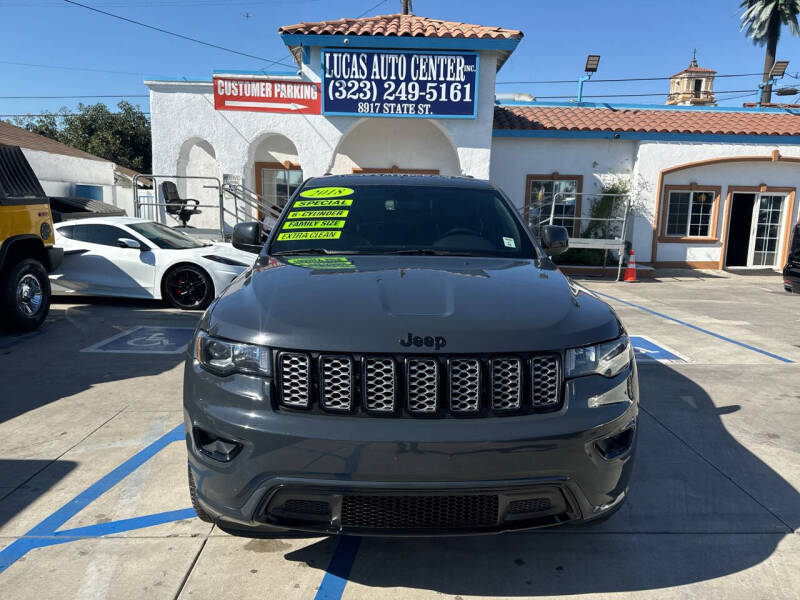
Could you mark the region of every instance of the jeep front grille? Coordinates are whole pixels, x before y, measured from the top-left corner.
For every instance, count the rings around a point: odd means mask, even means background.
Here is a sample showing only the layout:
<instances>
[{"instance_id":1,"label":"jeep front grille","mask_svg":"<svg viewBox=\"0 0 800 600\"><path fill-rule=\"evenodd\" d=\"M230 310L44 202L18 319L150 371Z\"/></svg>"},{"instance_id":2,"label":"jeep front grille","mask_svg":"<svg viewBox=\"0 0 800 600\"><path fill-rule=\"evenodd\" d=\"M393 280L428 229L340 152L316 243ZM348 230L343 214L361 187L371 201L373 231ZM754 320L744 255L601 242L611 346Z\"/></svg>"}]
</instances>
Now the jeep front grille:
<instances>
[{"instance_id":1,"label":"jeep front grille","mask_svg":"<svg viewBox=\"0 0 800 600\"><path fill-rule=\"evenodd\" d=\"M304 354L292 353L282 353L280 360L282 395L282 404L292 407L305 408L309 406L311 381L310 364L310 357Z\"/></svg>"},{"instance_id":2,"label":"jeep front grille","mask_svg":"<svg viewBox=\"0 0 800 600\"><path fill-rule=\"evenodd\" d=\"M393 413L396 405L397 385L396 364L393 358L387 357L374 358L370 357L364 359L364 370L363 381L365 405L367 410L378 413Z\"/></svg>"},{"instance_id":3,"label":"jeep front grille","mask_svg":"<svg viewBox=\"0 0 800 600\"><path fill-rule=\"evenodd\" d=\"M450 410L455 413L476 413L480 408L480 381L481 377L480 363L479 359L451 359L449 367L450 395Z\"/></svg>"},{"instance_id":4,"label":"jeep front grille","mask_svg":"<svg viewBox=\"0 0 800 600\"><path fill-rule=\"evenodd\" d=\"M499 358L491 360L491 391L492 407L496 410L515 410L520 407L522 394L522 378L521 361L516 358Z\"/></svg>"},{"instance_id":5,"label":"jeep front grille","mask_svg":"<svg viewBox=\"0 0 800 600\"><path fill-rule=\"evenodd\" d=\"M534 406L552 406L559 402L559 393L560 373L558 357L553 355L544 355L532 357L532 397Z\"/></svg>"},{"instance_id":6,"label":"jeep front grille","mask_svg":"<svg viewBox=\"0 0 800 600\"><path fill-rule=\"evenodd\" d=\"M411 358L406 360L407 368L407 382L408 408L411 413L430 414L437 412L439 393L439 365L436 358Z\"/></svg>"},{"instance_id":7,"label":"jeep front grille","mask_svg":"<svg viewBox=\"0 0 800 600\"><path fill-rule=\"evenodd\" d=\"M353 385L353 376L352 361L349 357L329 356L321 356L320 361L321 366L322 394L321 398L323 407L331 410L348 411L352 408Z\"/></svg>"},{"instance_id":8,"label":"jeep front grille","mask_svg":"<svg viewBox=\"0 0 800 600\"><path fill-rule=\"evenodd\" d=\"M345 413L361 416L369 414L402 417L426 417L511 415L556 410L562 406L562 379L561 358L559 354L505 355L484 357L472 356L370 356L278 351L277 356L277 404L284 408Z\"/></svg>"}]
</instances>

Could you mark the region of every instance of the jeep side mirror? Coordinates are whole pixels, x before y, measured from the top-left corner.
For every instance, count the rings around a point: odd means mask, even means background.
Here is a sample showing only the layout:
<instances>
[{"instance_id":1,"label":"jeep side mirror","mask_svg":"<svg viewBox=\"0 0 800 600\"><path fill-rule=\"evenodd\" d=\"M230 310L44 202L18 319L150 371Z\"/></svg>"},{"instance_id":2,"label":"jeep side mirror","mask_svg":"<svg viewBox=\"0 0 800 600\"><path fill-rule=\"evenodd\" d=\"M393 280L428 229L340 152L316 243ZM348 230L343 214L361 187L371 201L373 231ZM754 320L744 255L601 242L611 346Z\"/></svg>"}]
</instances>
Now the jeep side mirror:
<instances>
[{"instance_id":1,"label":"jeep side mirror","mask_svg":"<svg viewBox=\"0 0 800 600\"><path fill-rule=\"evenodd\" d=\"M566 228L562 226L548 225L543 227L540 241L543 248L550 257L560 255L568 249L568 240L569 236Z\"/></svg>"},{"instance_id":2,"label":"jeep side mirror","mask_svg":"<svg viewBox=\"0 0 800 600\"><path fill-rule=\"evenodd\" d=\"M127 249L136 249L141 250L141 246L140 242L134 239L128 238L120 238L117 240L117 244L120 248Z\"/></svg>"},{"instance_id":3,"label":"jeep side mirror","mask_svg":"<svg viewBox=\"0 0 800 600\"><path fill-rule=\"evenodd\" d=\"M263 245L261 241L262 235L262 227L260 223L256 222L245 222L234 225L231 242L234 248L253 253L259 253Z\"/></svg>"}]
</instances>

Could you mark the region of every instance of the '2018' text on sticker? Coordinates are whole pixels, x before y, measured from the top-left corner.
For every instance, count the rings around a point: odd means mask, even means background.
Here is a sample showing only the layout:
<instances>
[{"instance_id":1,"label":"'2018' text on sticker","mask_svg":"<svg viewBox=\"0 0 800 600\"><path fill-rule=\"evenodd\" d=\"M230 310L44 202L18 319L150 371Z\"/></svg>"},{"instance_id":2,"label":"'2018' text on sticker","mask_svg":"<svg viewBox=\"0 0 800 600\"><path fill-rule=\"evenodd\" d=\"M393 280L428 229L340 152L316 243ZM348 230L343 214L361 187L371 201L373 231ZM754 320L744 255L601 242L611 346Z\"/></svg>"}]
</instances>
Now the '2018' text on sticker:
<instances>
[{"instance_id":1,"label":"'2018' text on sticker","mask_svg":"<svg viewBox=\"0 0 800 600\"><path fill-rule=\"evenodd\" d=\"M336 198L348 196L354 193L354 189L343 187L322 187L318 188L311 188L300 193L300 196L304 198Z\"/></svg>"}]
</instances>

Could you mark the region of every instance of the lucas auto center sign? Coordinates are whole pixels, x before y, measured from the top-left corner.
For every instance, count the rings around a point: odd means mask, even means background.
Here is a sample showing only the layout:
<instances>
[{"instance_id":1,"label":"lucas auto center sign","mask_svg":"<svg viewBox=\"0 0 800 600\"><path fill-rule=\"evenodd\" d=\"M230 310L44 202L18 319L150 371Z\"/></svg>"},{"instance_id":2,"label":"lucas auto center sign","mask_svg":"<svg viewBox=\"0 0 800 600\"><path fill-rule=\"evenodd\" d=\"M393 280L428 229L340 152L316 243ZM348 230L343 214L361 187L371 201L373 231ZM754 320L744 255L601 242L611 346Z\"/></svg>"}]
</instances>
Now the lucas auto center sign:
<instances>
[{"instance_id":1,"label":"lucas auto center sign","mask_svg":"<svg viewBox=\"0 0 800 600\"><path fill-rule=\"evenodd\" d=\"M326 115L331 116L444 118L476 118L479 55L473 52L459 52L455 53L342 49L323 49L321 57L322 83L254 76L246 78L215 74L213 81L215 109L224 110Z\"/></svg>"},{"instance_id":2,"label":"lucas auto center sign","mask_svg":"<svg viewBox=\"0 0 800 600\"><path fill-rule=\"evenodd\" d=\"M265 78L254 78L240 79L214 75L213 79L214 97L214 105L217 110L225 110L282 113L309 114L320 114L321 98L319 83Z\"/></svg>"},{"instance_id":3,"label":"lucas auto center sign","mask_svg":"<svg viewBox=\"0 0 800 600\"><path fill-rule=\"evenodd\" d=\"M322 49L323 99L322 114L334 115L439 118L474 118L476 114L476 98L478 79L478 55L474 53L452 53Z\"/></svg>"}]
</instances>

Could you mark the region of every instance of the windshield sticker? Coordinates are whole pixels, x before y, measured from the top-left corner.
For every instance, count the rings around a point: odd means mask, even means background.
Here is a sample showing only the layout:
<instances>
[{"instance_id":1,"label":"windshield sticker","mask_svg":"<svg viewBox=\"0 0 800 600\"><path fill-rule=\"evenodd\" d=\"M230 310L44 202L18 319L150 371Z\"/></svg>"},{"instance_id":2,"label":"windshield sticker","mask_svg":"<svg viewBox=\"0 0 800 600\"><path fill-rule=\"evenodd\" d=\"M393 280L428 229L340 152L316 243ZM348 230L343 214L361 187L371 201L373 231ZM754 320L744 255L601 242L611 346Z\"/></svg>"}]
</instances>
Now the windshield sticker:
<instances>
[{"instance_id":1,"label":"windshield sticker","mask_svg":"<svg viewBox=\"0 0 800 600\"><path fill-rule=\"evenodd\" d=\"M317 200L301 200L295 201L293 208L312 207L328 207L347 206L351 206L353 201L352 199L321 199Z\"/></svg>"},{"instance_id":2,"label":"windshield sticker","mask_svg":"<svg viewBox=\"0 0 800 600\"><path fill-rule=\"evenodd\" d=\"M503 242L506 247L512 248L516 248L516 244L514 239L509 237L503 237Z\"/></svg>"},{"instance_id":3,"label":"windshield sticker","mask_svg":"<svg viewBox=\"0 0 800 600\"><path fill-rule=\"evenodd\" d=\"M278 234L277 241L311 240L322 239L339 239L341 235L341 231L302 231L300 232L290 232Z\"/></svg>"},{"instance_id":4,"label":"windshield sticker","mask_svg":"<svg viewBox=\"0 0 800 600\"><path fill-rule=\"evenodd\" d=\"M321 218L343 218L348 216L349 212L348 210L320 210L318 211L295 211L291 212L287 215L287 219L298 219Z\"/></svg>"},{"instance_id":5,"label":"windshield sticker","mask_svg":"<svg viewBox=\"0 0 800 600\"><path fill-rule=\"evenodd\" d=\"M346 269L352 269L356 267L345 256L327 256L325 257L295 257L287 260L288 263L295 266L317 270Z\"/></svg>"},{"instance_id":6,"label":"windshield sticker","mask_svg":"<svg viewBox=\"0 0 800 600\"><path fill-rule=\"evenodd\" d=\"M318 219L314 220L308 220L286 221L281 230L292 229L339 229L343 228L346 222L345 220Z\"/></svg>"},{"instance_id":7,"label":"windshield sticker","mask_svg":"<svg viewBox=\"0 0 800 600\"><path fill-rule=\"evenodd\" d=\"M314 188L306 190L300 193L300 196L304 198L338 198L350 195L354 193L354 189L343 187L321 187L319 188Z\"/></svg>"}]
</instances>

